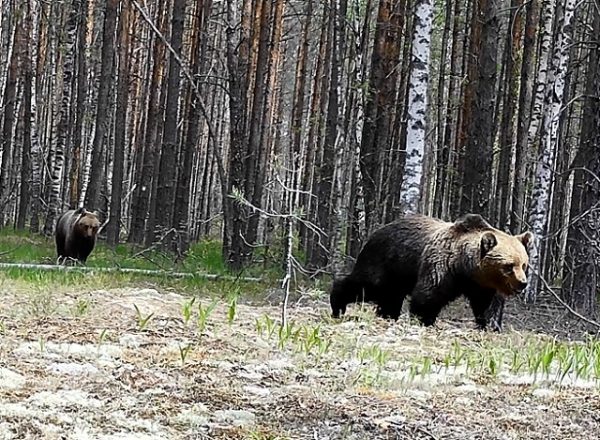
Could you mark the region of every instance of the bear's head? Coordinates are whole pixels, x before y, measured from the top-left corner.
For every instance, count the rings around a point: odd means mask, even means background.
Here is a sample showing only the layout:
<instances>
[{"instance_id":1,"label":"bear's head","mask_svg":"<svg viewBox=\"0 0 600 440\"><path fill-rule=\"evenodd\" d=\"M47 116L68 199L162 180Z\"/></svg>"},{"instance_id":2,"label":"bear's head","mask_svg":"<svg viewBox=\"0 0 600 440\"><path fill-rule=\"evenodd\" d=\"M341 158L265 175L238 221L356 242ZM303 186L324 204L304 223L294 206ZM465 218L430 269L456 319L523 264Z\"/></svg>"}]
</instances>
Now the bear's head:
<instances>
[{"instance_id":1,"label":"bear's head","mask_svg":"<svg viewBox=\"0 0 600 440\"><path fill-rule=\"evenodd\" d=\"M100 225L99 219L95 213L88 211L83 208L77 211L78 215L74 223L74 228L76 232L79 236L85 237L89 239L95 239L99 229Z\"/></svg>"},{"instance_id":2,"label":"bear's head","mask_svg":"<svg viewBox=\"0 0 600 440\"><path fill-rule=\"evenodd\" d=\"M515 295L523 291L527 285L527 270L529 262L528 251L533 242L533 234L529 232L514 236L494 229L482 232L480 243L481 258L479 266L480 282L485 285L496 290L502 295L506 297Z\"/></svg>"}]
</instances>

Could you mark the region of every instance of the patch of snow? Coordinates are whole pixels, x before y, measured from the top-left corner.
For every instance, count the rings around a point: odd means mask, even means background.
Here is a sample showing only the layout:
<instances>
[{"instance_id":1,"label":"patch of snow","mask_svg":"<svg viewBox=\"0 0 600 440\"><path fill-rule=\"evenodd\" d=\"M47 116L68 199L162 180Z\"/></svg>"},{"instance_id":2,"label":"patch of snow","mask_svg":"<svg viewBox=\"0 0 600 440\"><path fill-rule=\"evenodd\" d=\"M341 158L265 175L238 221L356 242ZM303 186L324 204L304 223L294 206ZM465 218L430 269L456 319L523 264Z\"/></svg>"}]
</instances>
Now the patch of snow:
<instances>
[{"instance_id":1,"label":"patch of snow","mask_svg":"<svg viewBox=\"0 0 600 440\"><path fill-rule=\"evenodd\" d=\"M424 402L430 399L431 397L431 393L426 391L415 389L409 389L405 391L407 395L419 401Z\"/></svg>"},{"instance_id":2,"label":"patch of snow","mask_svg":"<svg viewBox=\"0 0 600 440\"><path fill-rule=\"evenodd\" d=\"M0 419L5 418L24 418L31 419L39 417L41 413L26 406L20 403L0 403Z\"/></svg>"},{"instance_id":3,"label":"patch of snow","mask_svg":"<svg viewBox=\"0 0 600 440\"><path fill-rule=\"evenodd\" d=\"M81 390L58 390L57 392L43 391L37 393L29 397L28 401L37 406L53 408L60 407L58 408L73 406L91 408L100 408L103 404L100 400L90 397L88 393Z\"/></svg>"},{"instance_id":4,"label":"patch of snow","mask_svg":"<svg viewBox=\"0 0 600 440\"><path fill-rule=\"evenodd\" d=\"M555 391L550 389L544 388L539 388L532 391L532 395L541 399L547 399L551 398L555 396Z\"/></svg>"},{"instance_id":5,"label":"patch of snow","mask_svg":"<svg viewBox=\"0 0 600 440\"><path fill-rule=\"evenodd\" d=\"M472 406L473 402L473 400L469 398L463 396L455 398L455 402L456 404L461 406L464 407L468 407Z\"/></svg>"},{"instance_id":6,"label":"patch of snow","mask_svg":"<svg viewBox=\"0 0 600 440\"><path fill-rule=\"evenodd\" d=\"M175 417L175 421L180 424L188 426L197 428L198 427L206 426L209 424L208 409L203 403L198 403L187 409L184 410Z\"/></svg>"},{"instance_id":7,"label":"patch of snow","mask_svg":"<svg viewBox=\"0 0 600 440\"><path fill-rule=\"evenodd\" d=\"M125 427L131 431L142 431L153 435L156 437L146 437L149 439L156 439L163 438L165 427L153 420L138 418L132 418L130 412L122 411L116 411L109 414L110 419L111 418L114 425ZM123 437L129 439L129 438L133 439L144 438L142 437L137 437L138 432L134 437ZM120 439L121 437L116 437Z\"/></svg>"},{"instance_id":8,"label":"patch of snow","mask_svg":"<svg viewBox=\"0 0 600 440\"><path fill-rule=\"evenodd\" d=\"M390 426L399 425L405 425L407 421L406 417L399 415L394 415L383 418L377 419L373 422L380 427L386 430L390 428Z\"/></svg>"},{"instance_id":9,"label":"patch of snow","mask_svg":"<svg viewBox=\"0 0 600 440\"><path fill-rule=\"evenodd\" d=\"M264 375L255 371L254 372L250 371L239 371L236 375L240 378L248 380L253 380L257 381L263 379Z\"/></svg>"},{"instance_id":10,"label":"patch of snow","mask_svg":"<svg viewBox=\"0 0 600 440\"><path fill-rule=\"evenodd\" d=\"M296 366L295 365L287 359L281 358L277 359L273 359L267 362L267 366L271 369L277 370L292 369Z\"/></svg>"},{"instance_id":11,"label":"patch of snow","mask_svg":"<svg viewBox=\"0 0 600 440\"><path fill-rule=\"evenodd\" d=\"M272 393L271 392L268 388L257 386L248 385L243 387L243 391L247 393L255 395L260 397L264 397L268 396Z\"/></svg>"},{"instance_id":12,"label":"patch of snow","mask_svg":"<svg viewBox=\"0 0 600 440\"><path fill-rule=\"evenodd\" d=\"M142 345L143 341L143 337L139 335L129 334L123 334L119 339L119 345L120 345L127 348L138 348Z\"/></svg>"},{"instance_id":13,"label":"patch of snow","mask_svg":"<svg viewBox=\"0 0 600 440\"><path fill-rule=\"evenodd\" d=\"M570 373L561 379L553 375L547 376L528 374L514 374L507 372L501 372L498 376L500 382L506 385L531 385L535 384L544 387L561 386L584 389L589 389L597 386L597 382L576 377Z\"/></svg>"},{"instance_id":14,"label":"patch of snow","mask_svg":"<svg viewBox=\"0 0 600 440\"><path fill-rule=\"evenodd\" d=\"M47 370L53 374L68 375L73 376L90 375L94 375L99 373L98 368L88 363L78 364L80 363L53 363L47 366Z\"/></svg>"},{"instance_id":15,"label":"patch of snow","mask_svg":"<svg viewBox=\"0 0 600 440\"><path fill-rule=\"evenodd\" d=\"M44 357L55 358L71 356L88 359L105 358L118 358L122 355L122 350L120 346L109 344L102 344L98 345L94 344L64 343L58 343L48 342L42 345L38 342L28 342L21 344L13 351L15 355L22 356L27 356L38 355L43 352Z\"/></svg>"},{"instance_id":16,"label":"patch of snow","mask_svg":"<svg viewBox=\"0 0 600 440\"><path fill-rule=\"evenodd\" d=\"M235 427L242 427L254 425L256 421L256 417L254 413L246 410L218 410L213 413L213 417L216 422L219 423L231 425Z\"/></svg>"},{"instance_id":17,"label":"patch of snow","mask_svg":"<svg viewBox=\"0 0 600 440\"><path fill-rule=\"evenodd\" d=\"M482 388L477 386L474 384L462 384L464 385L460 385L453 388L453 391L460 393L480 393L482 390Z\"/></svg>"},{"instance_id":18,"label":"patch of snow","mask_svg":"<svg viewBox=\"0 0 600 440\"><path fill-rule=\"evenodd\" d=\"M162 435L147 434L135 432L124 431L95 437L95 439L100 440L167 440L169 437Z\"/></svg>"},{"instance_id":19,"label":"patch of snow","mask_svg":"<svg viewBox=\"0 0 600 440\"><path fill-rule=\"evenodd\" d=\"M22 375L9 369L5 368L0 368L0 390L15 390L23 387L26 382L26 378Z\"/></svg>"}]
</instances>

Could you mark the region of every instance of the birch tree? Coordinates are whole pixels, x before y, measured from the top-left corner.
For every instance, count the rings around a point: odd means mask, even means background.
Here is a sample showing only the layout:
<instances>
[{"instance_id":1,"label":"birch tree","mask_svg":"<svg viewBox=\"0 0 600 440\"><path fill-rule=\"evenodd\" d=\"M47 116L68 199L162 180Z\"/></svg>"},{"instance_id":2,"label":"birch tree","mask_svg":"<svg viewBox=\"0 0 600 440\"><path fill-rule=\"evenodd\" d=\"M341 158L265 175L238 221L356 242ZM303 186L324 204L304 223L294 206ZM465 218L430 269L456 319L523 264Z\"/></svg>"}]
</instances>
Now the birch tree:
<instances>
[{"instance_id":1,"label":"birch tree","mask_svg":"<svg viewBox=\"0 0 600 440\"><path fill-rule=\"evenodd\" d=\"M529 225L537 240L537 245L530 250L530 268L536 273L531 278L526 291L526 298L528 302L534 302L539 289L539 280L542 273L540 248L546 232L546 227L549 217L549 211L550 189L555 158L557 148L559 121L565 88L565 78L567 71L569 59L572 28L571 24L575 11L577 0L566 0L564 14L557 24L559 31L552 58L551 71L545 86L545 99L540 153L536 166L534 184L532 192L532 202L529 214Z\"/></svg>"},{"instance_id":2,"label":"birch tree","mask_svg":"<svg viewBox=\"0 0 600 440\"><path fill-rule=\"evenodd\" d=\"M61 191L65 164L65 153L70 145L70 132L71 103L73 90L74 62L74 55L77 25L77 11L75 5L71 2L67 2L62 5L67 16L65 26L61 31L60 52L62 59L62 65L59 70L59 79L61 94L56 143L52 142L52 150L50 155L52 159L50 195L48 203L49 207L45 221L44 230L45 234L53 234L56 219L62 209Z\"/></svg>"},{"instance_id":3,"label":"birch tree","mask_svg":"<svg viewBox=\"0 0 600 440\"><path fill-rule=\"evenodd\" d=\"M404 211L412 213L419 212L421 207L421 184L423 169L423 160L425 149L425 134L428 98L429 72L429 61L431 49L431 40L433 9L433 2L429 0L418 0L415 6L414 31L412 45L412 58L408 92L408 120L406 148L406 160L401 192L402 206Z\"/></svg>"}]
</instances>

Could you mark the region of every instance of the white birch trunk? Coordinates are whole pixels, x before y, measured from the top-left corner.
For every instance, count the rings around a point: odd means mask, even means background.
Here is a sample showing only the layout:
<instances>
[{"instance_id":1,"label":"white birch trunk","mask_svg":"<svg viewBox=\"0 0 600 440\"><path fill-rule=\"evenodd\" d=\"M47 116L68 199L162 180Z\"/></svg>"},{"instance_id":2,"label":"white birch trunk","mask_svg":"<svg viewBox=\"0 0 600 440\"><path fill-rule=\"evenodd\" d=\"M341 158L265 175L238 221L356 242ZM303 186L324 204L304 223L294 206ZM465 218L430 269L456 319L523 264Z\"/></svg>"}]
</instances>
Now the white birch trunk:
<instances>
[{"instance_id":1,"label":"white birch trunk","mask_svg":"<svg viewBox=\"0 0 600 440\"><path fill-rule=\"evenodd\" d=\"M54 148L54 154L51 172L51 185L49 195L49 210L47 215L44 229L45 233L50 234L54 232L54 223L62 207L61 194L65 161L65 152L68 146L71 131L69 126L72 92L72 80L74 68L74 49L75 45L77 16L72 3L63 5L67 12L66 29L62 30L61 46L58 50L62 52L63 62L59 69L58 82L61 96L56 141Z\"/></svg>"},{"instance_id":2,"label":"white birch trunk","mask_svg":"<svg viewBox=\"0 0 600 440\"><path fill-rule=\"evenodd\" d=\"M429 62L431 47L431 39L433 8L433 0L418 0L415 5L414 32L412 46L412 59L408 90L409 97L408 108L408 118L406 156L406 161L401 192L401 204L404 212L414 213L419 211L422 197L421 183L423 171L423 160L425 148L425 135L428 85L429 81Z\"/></svg>"},{"instance_id":3,"label":"white birch trunk","mask_svg":"<svg viewBox=\"0 0 600 440\"><path fill-rule=\"evenodd\" d=\"M537 243L541 244L546 232L549 214L550 190L558 140L558 131L565 86L565 78L569 61L571 37L571 24L577 4L577 0L566 0L564 14L557 24L559 30L552 59L552 68L545 89L545 96L540 154L536 166L534 185L532 192L532 200L529 215L529 226L537 238ZM539 277L542 276L540 254L541 245L536 245L530 251L530 266L537 276L532 276L526 292L526 298L528 302L534 302L539 288ZM551 25L551 23L546 23L545 27Z\"/></svg>"},{"instance_id":4,"label":"white birch trunk","mask_svg":"<svg viewBox=\"0 0 600 440\"><path fill-rule=\"evenodd\" d=\"M39 230L39 220L42 174L42 169L43 153L39 137L39 126L38 122L39 118L37 104L37 71L36 66L38 55L40 16L39 6L37 1L30 1L31 20L33 24L32 28L31 43L32 70L31 91L31 165L32 169L31 204L31 215L30 230L37 233Z\"/></svg>"},{"instance_id":5,"label":"white birch trunk","mask_svg":"<svg viewBox=\"0 0 600 440\"><path fill-rule=\"evenodd\" d=\"M552 30L554 17L554 13L556 6L556 0L544 0L541 15L541 39L538 71L536 85L534 93L531 118L528 131L526 147L526 152L533 151L534 142L538 133L544 109L544 100L547 83L547 79L549 64L549 58L552 47Z\"/></svg>"}]
</instances>

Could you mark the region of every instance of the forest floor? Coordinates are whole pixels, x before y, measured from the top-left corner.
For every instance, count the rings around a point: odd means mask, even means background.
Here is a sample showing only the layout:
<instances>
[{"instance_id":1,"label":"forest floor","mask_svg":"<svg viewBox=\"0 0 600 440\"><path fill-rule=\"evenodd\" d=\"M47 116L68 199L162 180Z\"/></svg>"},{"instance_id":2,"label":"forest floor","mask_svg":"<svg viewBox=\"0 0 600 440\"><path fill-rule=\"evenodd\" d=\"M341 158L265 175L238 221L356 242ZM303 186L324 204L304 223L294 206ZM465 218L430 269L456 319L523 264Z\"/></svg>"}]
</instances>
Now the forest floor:
<instances>
[{"instance_id":1,"label":"forest floor","mask_svg":"<svg viewBox=\"0 0 600 440\"><path fill-rule=\"evenodd\" d=\"M0 439L292 439L597 439L600 426L600 344L562 312L543 306L528 308L513 300L506 313L504 333L477 332L463 303L454 305L433 328L421 328L404 314L397 323L375 318L370 307L350 307L348 317L341 321L331 320L324 292L308 291L293 298L287 327L278 326L280 291L273 289L259 301L246 301L242 288L237 299L194 297L174 289L147 285L99 288L89 284L44 287L0 273Z\"/></svg>"}]
</instances>

